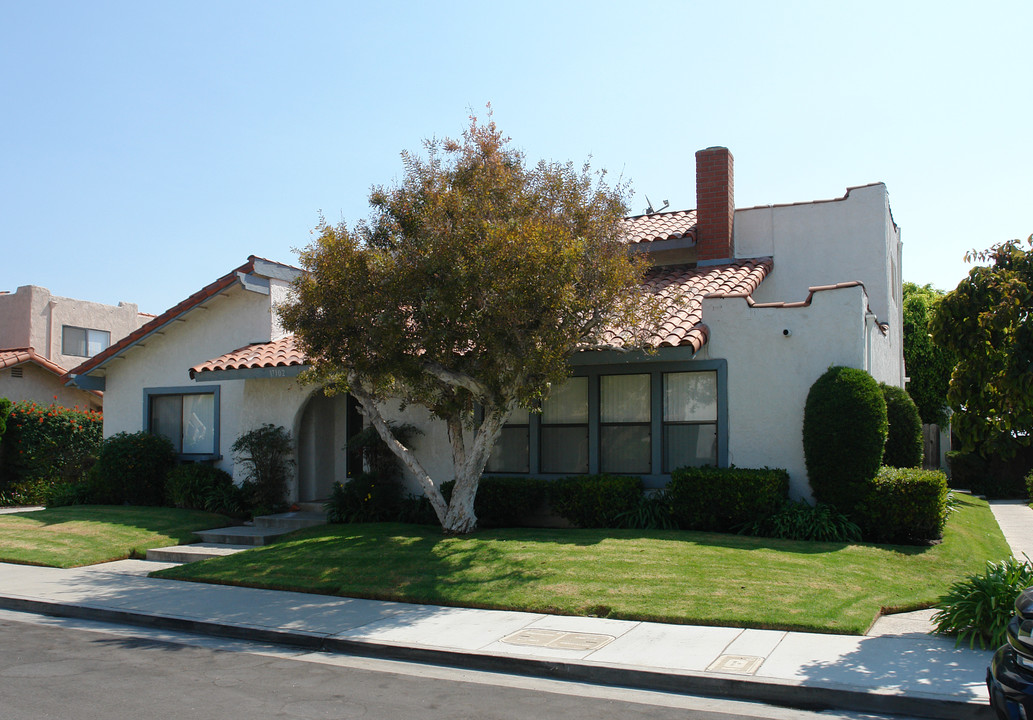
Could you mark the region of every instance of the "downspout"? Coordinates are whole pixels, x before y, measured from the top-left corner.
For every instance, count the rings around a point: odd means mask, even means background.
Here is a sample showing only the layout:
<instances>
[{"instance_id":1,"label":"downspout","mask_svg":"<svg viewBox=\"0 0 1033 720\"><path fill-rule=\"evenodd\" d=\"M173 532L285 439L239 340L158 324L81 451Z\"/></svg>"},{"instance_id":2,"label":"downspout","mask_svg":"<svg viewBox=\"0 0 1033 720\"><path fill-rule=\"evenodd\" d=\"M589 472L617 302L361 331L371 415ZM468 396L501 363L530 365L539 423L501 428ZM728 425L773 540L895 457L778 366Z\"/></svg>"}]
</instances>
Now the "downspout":
<instances>
[{"instance_id":1,"label":"downspout","mask_svg":"<svg viewBox=\"0 0 1033 720\"><path fill-rule=\"evenodd\" d=\"M54 308L58 302L52 299L48 303L47 336L47 344L45 356L48 360L53 360L52 356L53 334L53 320Z\"/></svg>"},{"instance_id":2,"label":"downspout","mask_svg":"<svg viewBox=\"0 0 1033 720\"><path fill-rule=\"evenodd\" d=\"M864 333L865 351L865 371L874 376L872 369L873 354L872 329L873 324L877 321L876 315L870 310L865 311Z\"/></svg>"}]
</instances>

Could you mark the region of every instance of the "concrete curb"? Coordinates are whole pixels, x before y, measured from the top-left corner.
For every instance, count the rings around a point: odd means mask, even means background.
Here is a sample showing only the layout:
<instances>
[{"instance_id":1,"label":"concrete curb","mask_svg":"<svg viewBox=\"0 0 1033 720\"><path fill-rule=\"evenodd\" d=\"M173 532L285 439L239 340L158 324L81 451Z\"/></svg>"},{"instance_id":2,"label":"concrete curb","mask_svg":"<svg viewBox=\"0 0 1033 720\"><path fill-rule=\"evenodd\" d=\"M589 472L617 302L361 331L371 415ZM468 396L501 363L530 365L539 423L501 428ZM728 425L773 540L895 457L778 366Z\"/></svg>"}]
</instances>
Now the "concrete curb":
<instances>
[{"instance_id":1,"label":"concrete curb","mask_svg":"<svg viewBox=\"0 0 1033 720\"><path fill-rule=\"evenodd\" d=\"M62 617L115 623L283 645L311 650L421 663L621 687L750 701L806 710L839 710L900 715L947 720L995 720L988 703L947 699L941 696L916 694L902 695L870 692L846 687L817 687L786 681L727 675L666 672L612 664L572 662L485 654L440 648L422 648L389 643L340 638L328 634L237 625L97 607L4 596L0 596L0 608Z\"/></svg>"}]
</instances>

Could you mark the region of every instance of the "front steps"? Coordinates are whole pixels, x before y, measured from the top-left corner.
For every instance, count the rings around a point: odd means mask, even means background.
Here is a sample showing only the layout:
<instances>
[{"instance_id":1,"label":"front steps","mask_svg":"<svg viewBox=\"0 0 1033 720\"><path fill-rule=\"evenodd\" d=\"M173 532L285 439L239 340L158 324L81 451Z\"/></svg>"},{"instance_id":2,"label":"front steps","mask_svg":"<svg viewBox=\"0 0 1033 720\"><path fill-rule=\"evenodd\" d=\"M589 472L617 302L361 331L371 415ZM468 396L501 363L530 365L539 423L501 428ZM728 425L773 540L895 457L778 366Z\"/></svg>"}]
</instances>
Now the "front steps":
<instances>
[{"instance_id":1,"label":"front steps","mask_svg":"<svg viewBox=\"0 0 1033 720\"><path fill-rule=\"evenodd\" d=\"M200 543L147 550L147 560L187 563L231 554L267 544L277 537L302 528L326 524L326 515L319 504L310 503L306 509L273 515L256 517L251 525L233 526L193 532L201 539Z\"/></svg>"}]
</instances>

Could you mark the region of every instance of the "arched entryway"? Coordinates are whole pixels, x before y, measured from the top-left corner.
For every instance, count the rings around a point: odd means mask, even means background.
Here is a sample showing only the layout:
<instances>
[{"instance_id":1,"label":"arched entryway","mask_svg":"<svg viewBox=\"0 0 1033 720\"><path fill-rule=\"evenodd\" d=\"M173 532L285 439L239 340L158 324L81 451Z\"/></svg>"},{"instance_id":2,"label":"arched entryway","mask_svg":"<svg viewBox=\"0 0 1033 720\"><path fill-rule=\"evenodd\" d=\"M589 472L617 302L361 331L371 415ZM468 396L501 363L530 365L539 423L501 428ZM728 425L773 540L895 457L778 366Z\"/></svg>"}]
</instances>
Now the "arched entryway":
<instances>
[{"instance_id":1,"label":"arched entryway","mask_svg":"<svg viewBox=\"0 0 1033 720\"><path fill-rule=\"evenodd\" d=\"M327 396L321 391L317 391L303 409L298 429L298 501L303 502L312 502L324 500L329 497L334 482L346 482L349 476L361 472L361 458L347 450L347 440L362 429L363 421L357 401L350 395Z\"/></svg>"}]
</instances>

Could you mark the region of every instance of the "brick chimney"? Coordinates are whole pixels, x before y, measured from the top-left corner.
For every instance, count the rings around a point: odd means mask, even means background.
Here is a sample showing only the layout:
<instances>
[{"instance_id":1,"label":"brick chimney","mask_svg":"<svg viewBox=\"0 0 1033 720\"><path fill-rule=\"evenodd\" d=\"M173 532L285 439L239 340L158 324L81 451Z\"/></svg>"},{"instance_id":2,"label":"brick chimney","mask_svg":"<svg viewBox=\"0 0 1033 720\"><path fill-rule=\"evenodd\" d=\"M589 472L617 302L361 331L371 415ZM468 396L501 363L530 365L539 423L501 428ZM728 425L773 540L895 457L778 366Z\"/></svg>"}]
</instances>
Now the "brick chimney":
<instances>
[{"instance_id":1,"label":"brick chimney","mask_svg":"<svg viewBox=\"0 0 1033 720\"><path fill-rule=\"evenodd\" d=\"M696 184L697 204L696 233L697 263L704 264L729 260L735 257L733 237L734 202L733 175L733 157L726 147L711 147L696 152Z\"/></svg>"}]
</instances>

